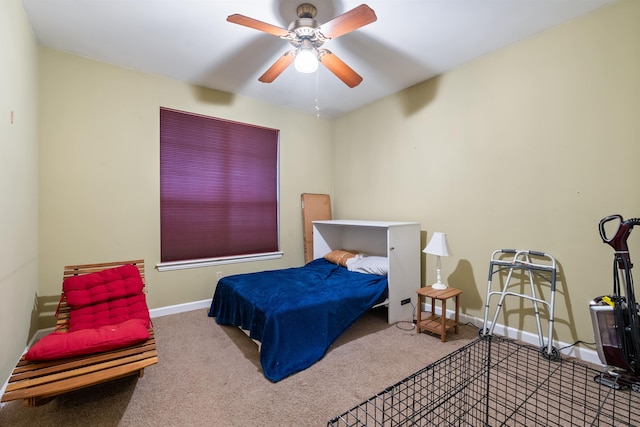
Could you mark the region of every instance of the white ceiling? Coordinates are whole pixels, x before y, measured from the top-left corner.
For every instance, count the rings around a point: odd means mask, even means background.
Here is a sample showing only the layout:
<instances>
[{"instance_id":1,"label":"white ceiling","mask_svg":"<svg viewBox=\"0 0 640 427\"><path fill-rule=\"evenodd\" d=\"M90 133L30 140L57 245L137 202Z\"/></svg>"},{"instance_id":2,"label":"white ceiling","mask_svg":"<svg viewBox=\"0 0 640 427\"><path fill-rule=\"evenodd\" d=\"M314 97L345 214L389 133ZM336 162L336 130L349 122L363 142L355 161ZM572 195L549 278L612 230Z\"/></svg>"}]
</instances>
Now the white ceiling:
<instances>
[{"instance_id":1,"label":"white ceiling","mask_svg":"<svg viewBox=\"0 0 640 427\"><path fill-rule=\"evenodd\" d=\"M257 78L291 46L285 40L256 30L227 22L227 15L238 13L285 28L295 19L296 7L304 0L23 0L23 4L38 41L42 45L106 62L260 100L272 104L316 114L316 105L322 117L333 118L434 76L465 62L616 1L612 0L310 0L318 9L316 20L321 24L365 2L375 11L378 21L324 44L365 79L360 85L350 89L321 65L317 74L300 74L291 65L271 84L260 83Z\"/></svg>"}]
</instances>

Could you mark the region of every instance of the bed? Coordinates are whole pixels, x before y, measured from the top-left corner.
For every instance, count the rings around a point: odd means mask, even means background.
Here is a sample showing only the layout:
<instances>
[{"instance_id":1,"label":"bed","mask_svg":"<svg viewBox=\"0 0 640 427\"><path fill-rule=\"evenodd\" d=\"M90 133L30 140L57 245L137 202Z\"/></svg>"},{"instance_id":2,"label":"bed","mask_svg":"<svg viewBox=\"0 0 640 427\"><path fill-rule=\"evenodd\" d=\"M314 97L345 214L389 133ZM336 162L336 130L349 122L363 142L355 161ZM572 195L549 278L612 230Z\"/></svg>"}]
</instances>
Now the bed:
<instances>
[{"instance_id":1,"label":"bed","mask_svg":"<svg viewBox=\"0 0 640 427\"><path fill-rule=\"evenodd\" d=\"M310 366L322 357L332 342L365 312L374 305L386 299L387 280L386 276L352 272L321 257L301 267L236 275L225 277L218 282L209 314L218 324L238 326L249 332L250 338L260 341L260 360L265 377L275 382Z\"/></svg>"},{"instance_id":2,"label":"bed","mask_svg":"<svg viewBox=\"0 0 640 427\"><path fill-rule=\"evenodd\" d=\"M420 274L419 263L420 227L418 223L401 223L329 220L314 222L314 260L303 266L284 269L234 275L221 278L216 287L209 313L219 324L241 327L253 339L260 342L260 360L265 377L275 383L294 373L307 368L323 357L333 342L350 326L370 308L380 305L387 306L389 323L412 319L412 310L416 301L415 290L419 285ZM336 259L334 254L346 248L360 255L352 259L352 265L348 269L345 261Z\"/></svg>"}]
</instances>

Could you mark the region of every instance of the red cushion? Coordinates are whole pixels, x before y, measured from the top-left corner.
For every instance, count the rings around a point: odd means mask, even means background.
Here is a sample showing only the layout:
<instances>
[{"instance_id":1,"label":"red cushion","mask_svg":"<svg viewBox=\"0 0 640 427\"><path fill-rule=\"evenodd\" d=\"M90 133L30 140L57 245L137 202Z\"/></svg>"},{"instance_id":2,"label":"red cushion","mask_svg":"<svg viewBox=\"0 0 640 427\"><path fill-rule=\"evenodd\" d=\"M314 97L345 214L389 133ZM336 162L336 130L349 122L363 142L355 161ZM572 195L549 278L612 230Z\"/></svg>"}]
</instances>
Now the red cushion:
<instances>
[{"instance_id":1,"label":"red cushion","mask_svg":"<svg viewBox=\"0 0 640 427\"><path fill-rule=\"evenodd\" d=\"M142 290L144 286L138 268L133 265L126 265L93 273L69 277L63 282L63 290L65 294L67 303L70 307L69 326L69 332L115 324L131 319L141 319L148 328L150 324L150 318L145 296Z\"/></svg>"},{"instance_id":2,"label":"red cushion","mask_svg":"<svg viewBox=\"0 0 640 427\"><path fill-rule=\"evenodd\" d=\"M63 291L66 297L67 304L72 308L76 308L134 295L141 294L144 286L138 268L133 265L125 265L119 267L108 269L98 272L69 277L63 281Z\"/></svg>"},{"instance_id":3,"label":"red cushion","mask_svg":"<svg viewBox=\"0 0 640 427\"><path fill-rule=\"evenodd\" d=\"M34 344L25 355L26 360L47 360L84 355L116 349L143 342L150 337L149 330L142 320L132 319L116 325L110 325L92 329L86 329L73 332L54 332L47 335Z\"/></svg>"},{"instance_id":4,"label":"red cushion","mask_svg":"<svg viewBox=\"0 0 640 427\"><path fill-rule=\"evenodd\" d=\"M130 319L140 319L147 328L150 324L150 317L144 294L131 296L71 310L68 324L69 332L105 326L123 322Z\"/></svg>"}]
</instances>

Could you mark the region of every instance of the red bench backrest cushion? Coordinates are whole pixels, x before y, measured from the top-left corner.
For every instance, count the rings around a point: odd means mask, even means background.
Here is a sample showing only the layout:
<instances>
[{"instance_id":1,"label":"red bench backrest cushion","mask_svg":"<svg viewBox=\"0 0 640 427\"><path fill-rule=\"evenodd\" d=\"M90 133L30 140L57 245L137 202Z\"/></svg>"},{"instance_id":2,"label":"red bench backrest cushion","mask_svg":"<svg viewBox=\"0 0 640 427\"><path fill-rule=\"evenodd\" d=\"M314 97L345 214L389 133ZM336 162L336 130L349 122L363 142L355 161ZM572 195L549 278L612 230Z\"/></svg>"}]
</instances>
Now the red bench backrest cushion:
<instances>
[{"instance_id":1,"label":"red bench backrest cushion","mask_svg":"<svg viewBox=\"0 0 640 427\"><path fill-rule=\"evenodd\" d=\"M126 265L93 273L69 277L63 281L63 291L65 295L67 304L70 308L69 327L69 332L85 329L94 328L120 323L130 319L140 319L145 321L147 328L150 324L150 318L145 296L143 292L144 284L137 267L133 265Z\"/></svg>"}]
</instances>

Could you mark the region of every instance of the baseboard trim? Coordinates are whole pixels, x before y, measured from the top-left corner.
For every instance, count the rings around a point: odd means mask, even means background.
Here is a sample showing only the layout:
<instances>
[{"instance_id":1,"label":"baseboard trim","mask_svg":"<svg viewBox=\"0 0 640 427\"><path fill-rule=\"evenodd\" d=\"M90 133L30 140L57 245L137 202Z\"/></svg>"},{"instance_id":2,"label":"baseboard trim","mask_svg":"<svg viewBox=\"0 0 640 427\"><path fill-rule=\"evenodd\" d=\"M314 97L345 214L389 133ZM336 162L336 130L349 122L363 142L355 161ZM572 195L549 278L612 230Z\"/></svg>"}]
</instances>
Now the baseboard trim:
<instances>
[{"instance_id":1,"label":"baseboard trim","mask_svg":"<svg viewBox=\"0 0 640 427\"><path fill-rule=\"evenodd\" d=\"M197 301L157 308L150 310L150 318L156 318L196 310L209 308L211 304L211 299ZM564 355L575 358L598 365L603 366L595 350L580 348L566 343L555 341L554 346ZM495 334L511 339L515 339L533 345L539 345L539 337L535 334L496 324L494 330ZM460 313L460 320L461 324L469 323L480 329L483 324L483 319L470 316ZM54 328L48 328L46 329L38 330L31 339L28 346L25 351L35 342L42 337L54 330ZM8 377L0 390L0 394L4 392L8 382ZM453 316L455 312L447 310L447 316ZM422 306L423 311L429 311L425 305ZM440 307L436 307L436 313L440 314Z\"/></svg>"},{"instance_id":2,"label":"baseboard trim","mask_svg":"<svg viewBox=\"0 0 640 427\"><path fill-rule=\"evenodd\" d=\"M600 360L597 351L574 346L570 343L555 341L553 345L565 356L572 357L597 365L604 366ZM213 300L210 299L162 307L150 310L150 318L156 318L196 310L209 308ZM498 324L497 323L493 331L498 335L511 339L515 339L533 345L539 345L539 337L535 334ZM483 326L483 319L466 315L461 312L460 317L460 323L471 323L479 329ZM30 341L29 346L45 335L53 331L53 327L48 329L38 330ZM447 315L452 317L455 313L447 309ZM423 311L429 311L430 307L423 306ZM436 307L436 314L440 314L440 307Z\"/></svg>"},{"instance_id":3,"label":"baseboard trim","mask_svg":"<svg viewBox=\"0 0 640 427\"><path fill-rule=\"evenodd\" d=\"M202 309L208 309L211 305L212 299L207 299L198 301L163 307L155 309L150 309L150 317L154 318L191 311Z\"/></svg>"},{"instance_id":4,"label":"baseboard trim","mask_svg":"<svg viewBox=\"0 0 640 427\"><path fill-rule=\"evenodd\" d=\"M579 359L586 362L601 366L605 366L600 360L596 350L587 349L578 347L571 343L567 343L555 340L552 344L555 348L559 350L562 355ZM494 333L507 338L521 341L531 345L540 346L540 337L536 334L520 330L510 327L506 327L500 324L496 324L494 328ZM480 330L483 326L484 320L479 318L474 317L463 314L460 314L460 323L471 323ZM448 316L454 316L455 312L447 310Z\"/></svg>"}]
</instances>

